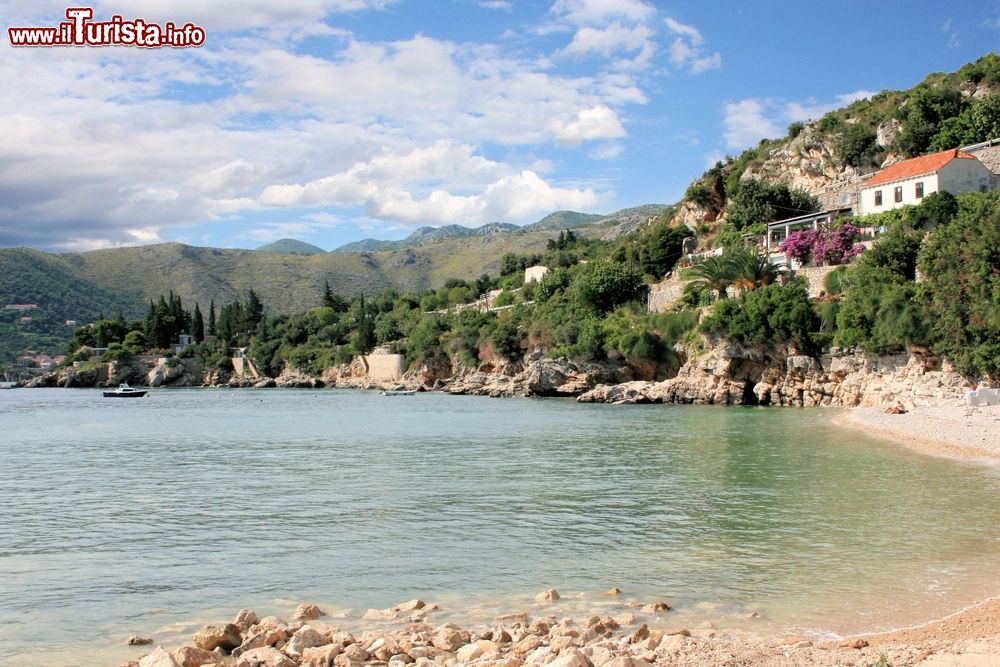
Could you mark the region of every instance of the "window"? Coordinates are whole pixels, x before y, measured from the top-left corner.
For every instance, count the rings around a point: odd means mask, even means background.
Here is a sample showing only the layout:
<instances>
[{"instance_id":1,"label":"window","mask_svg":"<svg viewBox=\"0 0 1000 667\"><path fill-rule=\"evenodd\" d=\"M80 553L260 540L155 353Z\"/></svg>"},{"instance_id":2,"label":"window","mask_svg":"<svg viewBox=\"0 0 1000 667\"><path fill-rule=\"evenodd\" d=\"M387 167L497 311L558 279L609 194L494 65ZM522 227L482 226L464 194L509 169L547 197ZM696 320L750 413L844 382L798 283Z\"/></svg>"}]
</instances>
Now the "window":
<instances>
[{"instance_id":1,"label":"window","mask_svg":"<svg viewBox=\"0 0 1000 667\"><path fill-rule=\"evenodd\" d=\"M883 201L882 200L882 192L883 191L879 190L874 192L874 206L882 206Z\"/></svg>"},{"instance_id":2,"label":"window","mask_svg":"<svg viewBox=\"0 0 1000 667\"><path fill-rule=\"evenodd\" d=\"M915 185L915 197L920 200L924 195L924 186L923 182L917 182Z\"/></svg>"},{"instance_id":3,"label":"window","mask_svg":"<svg viewBox=\"0 0 1000 667\"><path fill-rule=\"evenodd\" d=\"M903 186L896 186L894 189L894 202L899 203L903 201Z\"/></svg>"}]
</instances>

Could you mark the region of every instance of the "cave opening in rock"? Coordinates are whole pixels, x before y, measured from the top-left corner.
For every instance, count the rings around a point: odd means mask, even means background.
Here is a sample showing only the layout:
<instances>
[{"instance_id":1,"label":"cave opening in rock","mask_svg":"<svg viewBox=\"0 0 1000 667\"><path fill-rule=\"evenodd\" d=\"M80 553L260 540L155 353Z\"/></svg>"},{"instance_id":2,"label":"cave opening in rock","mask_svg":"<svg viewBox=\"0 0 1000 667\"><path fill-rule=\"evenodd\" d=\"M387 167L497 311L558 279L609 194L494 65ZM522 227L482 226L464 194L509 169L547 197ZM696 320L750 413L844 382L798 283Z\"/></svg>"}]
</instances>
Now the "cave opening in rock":
<instances>
[{"instance_id":1,"label":"cave opening in rock","mask_svg":"<svg viewBox=\"0 0 1000 667\"><path fill-rule=\"evenodd\" d=\"M756 406L760 404L757 396L753 391L757 381L747 378L744 383L742 398L742 405L749 406Z\"/></svg>"}]
</instances>

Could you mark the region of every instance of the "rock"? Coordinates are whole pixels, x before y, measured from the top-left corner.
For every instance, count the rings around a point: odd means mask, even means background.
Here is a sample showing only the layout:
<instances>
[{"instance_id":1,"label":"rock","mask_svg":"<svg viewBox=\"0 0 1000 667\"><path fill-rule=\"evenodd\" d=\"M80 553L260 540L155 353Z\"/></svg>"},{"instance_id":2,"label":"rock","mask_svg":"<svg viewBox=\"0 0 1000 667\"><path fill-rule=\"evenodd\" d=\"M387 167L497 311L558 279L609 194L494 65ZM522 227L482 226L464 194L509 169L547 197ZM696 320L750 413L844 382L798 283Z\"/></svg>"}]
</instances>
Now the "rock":
<instances>
[{"instance_id":1,"label":"rock","mask_svg":"<svg viewBox=\"0 0 1000 667\"><path fill-rule=\"evenodd\" d=\"M302 653L301 667L330 667L334 664L334 659L342 652L342 648L340 644L329 644L322 646L305 648Z\"/></svg>"},{"instance_id":2,"label":"rock","mask_svg":"<svg viewBox=\"0 0 1000 667\"><path fill-rule=\"evenodd\" d=\"M864 639L858 638L840 645L843 647L855 649L861 649L869 646L869 642Z\"/></svg>"},{"instance_id":3,"label":"rock","mask_svg":"<svg viewBox=\"0 0 1000 667\"><path fill-rule=\"evenodd\" d=\"M395 606L396 611L412 611L422 609L427 606L425 602L419 599L413 599L406 602L401 603Z\"/></svg>"},{"instance_id":4,"label":"rock","mask_svg":"<svg viewBox=\"0 0 1000 667\"><path fill-rule=\"evenodd\" d=\"M650 635L647 624L643 624L627 637L627 642L630 644L635 644L649 637Z\"/></svg>"},{"instance_id":5,"label":"rock","mask_svg":"<svg viewBox=\"0 0 1000 667\"><path fill-rule=\"evenodd\" d=\"M471 643L460 647L456 652L456 659L462 662L469 662L478 658L484 654L483 649L477 644Z\"/></svg>"},{"instance_id":6,"label":"rock","mask_svg":"<svg viewBox=\"0 0 1000 667\"><path fill-rule=\"evenodd\" d=\"M575 648L566 648L559 653L558 657L547 663L551 667L591 667L591 663L582 652Z\"/></svg>"},{"instance_id":7,"label":"rock","mask_svg":"<svg viewBox=\"0 0 1000 667\"><path fill-rule=\"evenodd\" d=\"M372 656L359 644L350 644L343 649L343 651L339 657L345 657L350 662L354 663L367 661Z\"/></svg>"},{"instance_id":8,"label":"rock","mask_svg":"<svg viewBox=\"0 0 1000 667\"><path fill-rule=\"evenodd\" d=\"M173 651L172 655L180 667L191 667L220 666L224 664L223 660L218 654L194 647L186 646Z\"/></svg>"},{"instance_id":9,"label":"rock","mask_svg":"<svg viewBox=\"0 0 1000 667\"><path fill-rule=\"evenodd\" d=\"M691 632L686 629L679 629L677 630L669 631L665 632L665 635L670 636L674 636L691 637Z\"/></svg>"},{"instance_id":10,"label":"rock","mask_svg":"<svg viewBox=\"0 0 1000 667\"><path fill-rule=\"evenodd\" d=\"M470 634L466 631L459 628L451 624L445 624L440 627L433 637L432 642L433 646L445 651L453 652L470 641Z\"/></svg>"},{"instance_id":11,"label":"rock","mask_svg":"<svg viewBox=\"0 0 1000 667\"><path fill-rule=\"evenodd\" d=\"M534 599L539 602L551 602L558 601L561 597L556 589L550 588L536 595Z\"/></svg>"},{"instance_id":12,"label":"rock","mask_svg":"<svg viewBox=\"0 0 1000 667\"><path fill-rule=\"evenodd\" d=\"M679 652L684 646L687 640L685 636L681 635L674 635L665 638L658 647L661 652L672 653Z\"/></svg>"},{"instance_id":13,"label":"rock","mask_svg":"<svg viewBox=\"0 0 1000 667\"><path fill-rule=\"evenodd\" d=\"M240 656L235 667L298 667L295 661L290 658L273 647L265 646L248 651Z\"/></svg>"},{"instance_id":14,"label":"rock","mask_svg":"<svg viewBox=\"0 0 1000 667\"><path fill-rule=\"evenodd\" d=\"M139 660L139 667L180 667L172 655L159 645L153 652L145 656Z\"/></svg>"},{"instance_id":15,"label":"rock","mask_svg":"<svg viewBox=\"0 0 1000 667\"><path fill-rule=\"evenodd\" d=\"M617 587L614 587L604 592L605 595L614 596L618 596L622 593L621 589Z\"/></svg>"},{"instance_id":16,"label":"rock","mask_svg":"<svg viewBox=\"0 0 1000 667\"><path fill-rule=\"evenodd\" d=\"M294 658L302 657L303 649L322 646L330 643L330 638L313 627L309 625L305 625L294 633L282 649L284 653Z\"/></svg>"},{"instance_id":17,"label":"rock","mask_svg":"<svg viewBox=\"0 0 1000 667\"><path fill-rule=\"evenodd\" d=\"M642 612L654 614L669 612L671 608L666 602L660 601L642 606Z\"/></svg>"},{"instance_id":18,"label":"rock","mask_svg":"<svg viewBox=\"0 0 1000 667\"><path fill-rule=\"evenodd\" d=\"M314 620L326 615L325 612L316 605L311 603L301 603L296 609L292 617L299 620Z\"/></svg>"},{"instance_id":19,"label":"rock","mask_svg":"<svg viewBox=\"0 0 1000 667\"><path fill-rule=\"evenodd\" d=\"M138 646L152 644L154 639L146 637L137 635L131 635L125 640L124 645L127 646Z\"/></svg>"},{"instance_id":20,"label":"rock","mask_svg":"<svg viewBox=\"0 0 1000 667\"><path fill-rule=\"evenodd\" d=\"M212 651L219 648L229 651L238 647L242 644L243 640L241 636L239 628L235 625L230 623L224 626L206 625L193 636L194 643L199 647L207 651Z\"/></svg>"},{"instance_id":21,"label":"rock","mask_svg":"<svg viewBox=\"0 0 1000 667\"><path fill-rule=\"evenodd\" d=\"M539 636L532 634L517 642L512 645L511 650L516 656L526 656L541 646L542 642L541 638Z\"/></svg>"},{"instance_id":22,"label":"rock","mask_svg":"<svg viewBox=\"0 0 1000 667\"><path fill-rule=\"evenodd\" d=\"M249 630L251 626L258 624L260 620L257 614L253 611L245 609L241 609L232 623L240 629L241 632L245 632Z\"/></svg>"}]
</instances>

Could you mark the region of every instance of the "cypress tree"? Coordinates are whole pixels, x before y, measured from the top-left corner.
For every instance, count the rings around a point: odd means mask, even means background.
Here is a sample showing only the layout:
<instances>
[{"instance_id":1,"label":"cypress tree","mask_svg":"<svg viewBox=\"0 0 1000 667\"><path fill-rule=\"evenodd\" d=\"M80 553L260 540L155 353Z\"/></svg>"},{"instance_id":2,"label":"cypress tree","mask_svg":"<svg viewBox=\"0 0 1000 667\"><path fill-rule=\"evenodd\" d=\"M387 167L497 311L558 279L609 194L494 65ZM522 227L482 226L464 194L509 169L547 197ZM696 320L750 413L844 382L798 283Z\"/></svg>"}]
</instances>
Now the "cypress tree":
<instances>
[{"instance_id":1,"label":"cypress tree","mask_svg":"<svg viewBox=\"0 0 1000 667\"><path fill-rule=\"evenodd\" d=\"M195 342L199 343L203 342L205 333L203 317L198 304L196 301L193 317L193 334Z\"/></svg>"},{"instance_id":2,"label":"cypress tree","mask_svg":"<svg viewBox=\"0 0 1000 667\"><path fill-rule=\"evenodd\" d=\"M208 334L215 336L216 334L216 315L214 303L214 298L210 300L210 308L208 322Z\"/></svg>"}]
</instances>

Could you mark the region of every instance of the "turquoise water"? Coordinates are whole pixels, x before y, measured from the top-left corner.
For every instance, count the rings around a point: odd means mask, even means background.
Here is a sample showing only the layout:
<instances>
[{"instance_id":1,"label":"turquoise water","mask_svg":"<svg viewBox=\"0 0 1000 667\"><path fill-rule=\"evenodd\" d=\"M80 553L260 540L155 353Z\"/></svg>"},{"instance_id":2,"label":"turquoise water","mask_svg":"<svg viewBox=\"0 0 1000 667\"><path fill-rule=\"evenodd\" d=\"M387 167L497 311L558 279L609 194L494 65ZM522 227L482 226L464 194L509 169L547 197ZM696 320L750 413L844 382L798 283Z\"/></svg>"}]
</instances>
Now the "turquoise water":
<instances>
[{"instance_id":1,"label":"turquoise water","mask_svg":"<svg viewBox=\"0 0 1000 667\"><path fill-rule=\"evenodd\" d=\"M0 664L53 664L31 655L39 627L58 627L55 656L66 665L87 651L86 664L119 664L121 639L134 632L170 637L172 624L229 618L241 607L286 615L303 599L356 615L417 596L450 607L521 610L539 590L556 586L572 608L601 603L600 592L617 585L634 601L669 600L679 622L708 619L724 627L742 627L750 610L764 614L753 631L848 632L926 620L1000 590L1000 476L995 469L925 457L829 425L834 411L774 409L583 405L561 400L508 400L428 394L391 398L350 390L160 390L141 400L103 400L95 390L17 390L0 392L0 502Z\"/></svg>"}]
</instances>

